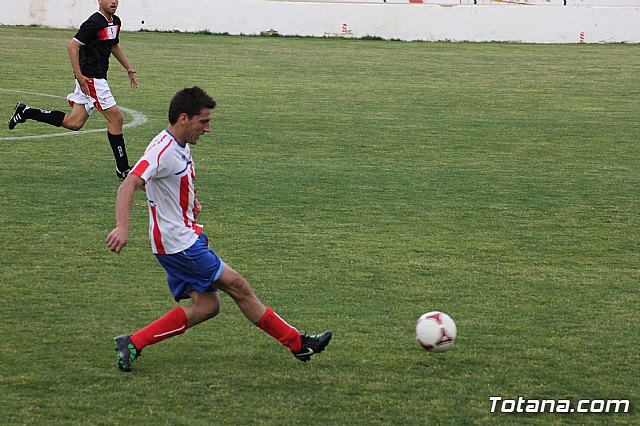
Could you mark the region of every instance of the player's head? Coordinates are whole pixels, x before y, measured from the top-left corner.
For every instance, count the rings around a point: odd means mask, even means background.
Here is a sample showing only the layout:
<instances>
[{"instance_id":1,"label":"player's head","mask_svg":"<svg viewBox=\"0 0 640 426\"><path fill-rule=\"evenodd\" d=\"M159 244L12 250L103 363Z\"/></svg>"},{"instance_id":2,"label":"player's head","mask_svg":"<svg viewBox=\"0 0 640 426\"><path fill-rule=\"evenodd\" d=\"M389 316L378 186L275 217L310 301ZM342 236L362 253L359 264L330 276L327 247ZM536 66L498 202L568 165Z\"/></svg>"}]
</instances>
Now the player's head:
<instances>
[{"instance_id":1,"label":"player's head","mask_svg":"<svg viewBox=\"0 0 640 426\"><path fill-rule=\"evenodd\" d=\"M181 90L175 94L170 103L168 116L170 125L176 124L181 114L186 114L189 119L196 115L200 114L202 109L208 109L212 110L216 106L216 102L205 91L195 85L194 87L186 88Z\"/></svg>"},{"instance_id":2,"label":"player's head","mask_svg":"<svg viewBox=\"0 0 640 426\"><path fill-rule=\"evenodd\" d=\"M211 112L216 105L216 103L205 91L195 85L193 88L186 88L176 93L172 99L170 104L168 116L171 129L178 134L174 134L182 143L196 144L201 136L205 133L210 132Z\"/></svg>"},{"instance_id":3,"label":"player's head","mask_svg":"<svg viewBox=\"0 0 640 426\"><path fill-rule=\"evenodd\" d=\"M98 0L100 10L106 15L110 18L116 11L118 6L119 0Z\"/></svg>"}]
</instances>

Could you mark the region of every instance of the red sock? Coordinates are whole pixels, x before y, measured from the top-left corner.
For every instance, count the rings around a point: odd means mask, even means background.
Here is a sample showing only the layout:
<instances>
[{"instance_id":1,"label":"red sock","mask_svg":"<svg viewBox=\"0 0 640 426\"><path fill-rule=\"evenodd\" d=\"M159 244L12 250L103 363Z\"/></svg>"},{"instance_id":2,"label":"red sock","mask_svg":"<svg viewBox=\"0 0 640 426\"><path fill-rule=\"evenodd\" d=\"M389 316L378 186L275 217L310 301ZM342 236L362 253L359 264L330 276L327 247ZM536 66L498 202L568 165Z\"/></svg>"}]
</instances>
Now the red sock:
<instances>
[{"instance_id":1,"label":"red sock","mask_svg":"<svg viewBox=\"0 0 640 426\"><path fill-rule=\"evenodd\" d=\"M267 307L265 313L256 325L261 329L273 337L286 347L295 352L301 351L301 340L298 330L290 325L275 313L271 308Z\"/></svg>"},{"instance_id":2,"label":"red sock","mask_svg":"<svg viewBox=\"0 0 640 426\"><path fill-rule=\"evenodd\" d=\"M187 328L187 318L184 310L180 307L176 307L160 318L138 331L131 335L131 340L138 350L142 350L146 346L154 344L171 337L184 333Z\"/></svg>"}]
</instances>

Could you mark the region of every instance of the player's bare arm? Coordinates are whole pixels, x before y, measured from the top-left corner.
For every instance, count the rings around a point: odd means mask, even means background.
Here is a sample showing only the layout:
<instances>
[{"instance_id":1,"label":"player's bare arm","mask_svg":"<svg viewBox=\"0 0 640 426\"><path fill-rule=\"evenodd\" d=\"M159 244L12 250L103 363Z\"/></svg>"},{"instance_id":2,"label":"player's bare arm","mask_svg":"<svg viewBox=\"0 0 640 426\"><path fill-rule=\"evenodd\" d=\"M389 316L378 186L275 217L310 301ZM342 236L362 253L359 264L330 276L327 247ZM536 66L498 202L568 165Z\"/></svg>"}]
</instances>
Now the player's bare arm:
<instances>
[{"instance_id":1,"label":"player's bare arm","mask_svg":"<svg viewBox=\"0 0 640 426\"><path fill-rule=\"evenodd\" d=\"M115 44L111 50L112 54L121 64L127 71L128 75L130 79L131 87L136 88L138 87L138 83L136 75L136 70L130 65L123 52L119 45Z\"/></svg>"},{"instance_id":2,"label":"player's bare arm","mask_svg":"<svg viewBox=\"0 0 640 426\"><path fill-rule=\"evenodd\" d=\"M199 215L202 210L202 206L198 200L196 199L194 199L194 207L193 212L194 216L194 220L198 220L197 219Z\"/></svg>"},{"instance_id":3,"label":"player's bare arm","mask_svg":"<svg viewBox=\"0 0 640 426\"><path fill-rule=\"evenodd\" d=\"M82 44L75 39L72 39L68 46L68 51L72 68L75 76L79 84L81 89L84 94L89 95L88 78L83 75L80 66L79 51Z\"/></svg>"},{"instance_id":4,"label":"player's bare arm","mask_svg":"<svg viewBox=\"0 0 640 426\"><path fill-rule=\"evenodd\" d=\"M117 193L115 209L116 223L115 227L108 236L106 242L111 251L120 253L126 245L128 241L130 217L130 212L132 207L135 191L144 188L144 180L136 175L130 174L123 182L120 186Z\"/></svg>"}]
</instances>

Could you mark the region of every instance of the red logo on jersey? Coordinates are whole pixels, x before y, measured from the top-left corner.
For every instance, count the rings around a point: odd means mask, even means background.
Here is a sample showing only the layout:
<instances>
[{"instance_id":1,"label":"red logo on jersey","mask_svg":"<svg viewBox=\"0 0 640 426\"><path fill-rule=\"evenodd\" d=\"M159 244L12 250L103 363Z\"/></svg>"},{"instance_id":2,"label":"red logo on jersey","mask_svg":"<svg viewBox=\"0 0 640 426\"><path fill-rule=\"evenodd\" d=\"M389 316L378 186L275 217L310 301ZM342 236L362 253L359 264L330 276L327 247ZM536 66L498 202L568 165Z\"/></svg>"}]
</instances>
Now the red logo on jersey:
<instances>
[{"instance_id":1,"label":"red logo on jersey","mask_svg":"<svg viewBox=\"0 0 640 426\"><path fill-rule=\"evenodd\" d=\"M117 38L119 27L119 25L113 25L102 29L102 30L98 31L98 39L102 41L109 40L113 40Z\"/></svg>"}]
</instances>

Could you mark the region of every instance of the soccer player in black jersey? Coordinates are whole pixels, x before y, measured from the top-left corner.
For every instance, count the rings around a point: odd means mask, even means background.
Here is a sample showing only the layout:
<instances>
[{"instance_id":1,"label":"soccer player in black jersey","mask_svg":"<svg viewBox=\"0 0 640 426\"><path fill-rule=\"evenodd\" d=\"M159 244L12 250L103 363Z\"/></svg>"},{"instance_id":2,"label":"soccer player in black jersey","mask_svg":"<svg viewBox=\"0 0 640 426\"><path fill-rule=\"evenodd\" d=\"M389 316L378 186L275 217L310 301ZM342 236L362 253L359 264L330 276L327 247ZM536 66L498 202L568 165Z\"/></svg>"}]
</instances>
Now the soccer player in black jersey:
<instances>
[{"instance_id":1,"label":"soccer player in black jersey","mask_svg":"<svg viewBox=\"0 0 640 426\"><path fill-rule=\"evenodd\" d=\"M67 99L72 108L71 112L53 111L29 107L23 103L18 103L15 111L9 122L9 129L13 130L17 124L22 123L29 119L72 130L81 130L94 109L98 109L108 121L108 137L116 162L116 175L123 180L130 170L123 135L123 116L115 101L107 82L107 74L110 56L113 55L127 71L132 88L138 87L136 71L129 63L119 45L119 39L121 20L115 13L118 6L118 0L98 0L99 10L89 17L81 26L79 30L68 45L69 56L76 80L76 88L74 93L68 95Z\"/></svg>"}]
</instances>

